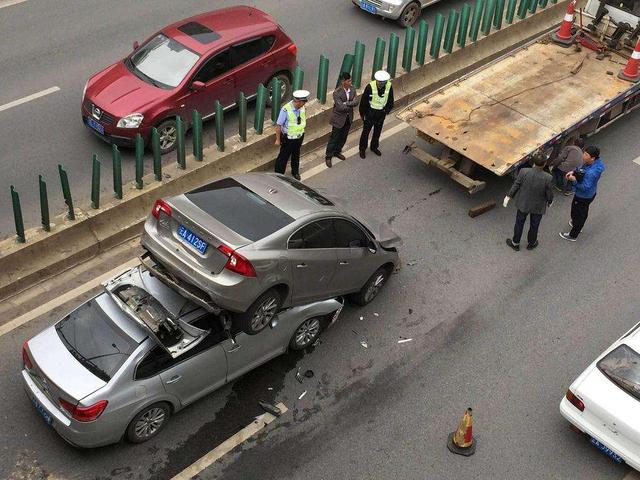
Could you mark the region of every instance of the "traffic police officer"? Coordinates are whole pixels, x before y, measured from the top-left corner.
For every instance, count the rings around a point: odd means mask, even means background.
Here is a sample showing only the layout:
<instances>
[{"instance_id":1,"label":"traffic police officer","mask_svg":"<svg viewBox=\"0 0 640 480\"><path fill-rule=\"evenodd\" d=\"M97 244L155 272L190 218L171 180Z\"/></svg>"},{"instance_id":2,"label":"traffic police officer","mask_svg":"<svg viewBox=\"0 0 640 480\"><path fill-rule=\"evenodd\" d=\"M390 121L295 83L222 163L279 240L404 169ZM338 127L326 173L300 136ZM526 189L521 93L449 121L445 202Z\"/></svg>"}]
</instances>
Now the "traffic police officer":
<instances>
[{"instance_id":1,"label":"traffic police officer","mask_svg":"<svg viewBox=\"0 0 640 480\"><path fill-rule=\"evenodd\" d=\"M284 105L279 114L276 124L276 133L275 144L280 146L280 150L275 165L275 172L281 174L285 173L289 156L291 159L291 168L292 176L300 181L299 167L300 151L303 141L306 124L306 114L304 106L311 92L304 90L297 90L293 92L293 100Z\"/></svg>"},{"instance_id":2,"label":"traffic police officer","mask_svg":"<svg viewBox=\"0 0 640 480\"><path fill-rule=\"evenodd\" d=\"M365 158L371 130L373 129L373 134L370 145L370 150L380 157L379 140L385 118L388 113L392 110L394 102L393 90L389 73L383 70L380 70L375 73L374 78L365 88L360 101L359 111L364 124L359 144L360 157Z\"/></svg>"}]
</instances>

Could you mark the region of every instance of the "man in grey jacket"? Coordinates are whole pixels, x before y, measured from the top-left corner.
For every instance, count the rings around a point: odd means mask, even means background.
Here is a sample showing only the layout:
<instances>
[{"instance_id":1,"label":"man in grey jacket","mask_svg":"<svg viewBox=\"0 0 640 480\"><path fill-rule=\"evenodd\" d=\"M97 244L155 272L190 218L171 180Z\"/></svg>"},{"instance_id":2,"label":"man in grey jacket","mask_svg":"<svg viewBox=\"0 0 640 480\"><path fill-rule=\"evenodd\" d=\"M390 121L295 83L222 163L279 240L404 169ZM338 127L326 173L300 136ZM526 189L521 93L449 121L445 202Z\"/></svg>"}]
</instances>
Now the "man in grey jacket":
<instances>
[{"instance_id":1,"label":"man in grey jacket","mask_svg":"<svg viewBox=\"0 0 640 480\"><path fill-rule=\"evenodd\" d=\"M547 162L541 155L534 159L534 168L521 169L515 181L503 202L503 206L507 207L509 201L514 197L517 211L513 237L506 240L507 245L516 251L520 250L520 242L527 216L530 215L530 226L527 238L528 242L527 249L532 250L537 247L539 243L537 239L539 225L547 207L551 205L553 201L552 176L543 170Z\"/></svg>"},{"instance_id":2,"label":"man in grey jacket","mask_svg":"<svg viewBox=\"0 0 640 480\"><path fill-rule=\"evenodd\" d=\"M330 121L332 128L331 136L327 145L325 159L326 166L332 168L332 159L334 156L344 161L345 159L341 152L347 138L353 119L353 108L357 106L359 102L355 88L352 85L351 75L347 72L342 72L340 76L341 85L333 92L333 98L334 104L332 114Z\"/></svg>"},{"instance_id":3,"label":"man in grey jacket","mask_svg":"<svg viewBox=\"0 0 640 480\"><path fill-rule=\"evenodd\" d=\"M569 144L563 148L557 158L552 161L553 173L556 189L568 197L572 192L572 186L566 178L566 174L579 168L582 164L584 141L581 137L577 137Z\"/></svg>"}]
</instances>

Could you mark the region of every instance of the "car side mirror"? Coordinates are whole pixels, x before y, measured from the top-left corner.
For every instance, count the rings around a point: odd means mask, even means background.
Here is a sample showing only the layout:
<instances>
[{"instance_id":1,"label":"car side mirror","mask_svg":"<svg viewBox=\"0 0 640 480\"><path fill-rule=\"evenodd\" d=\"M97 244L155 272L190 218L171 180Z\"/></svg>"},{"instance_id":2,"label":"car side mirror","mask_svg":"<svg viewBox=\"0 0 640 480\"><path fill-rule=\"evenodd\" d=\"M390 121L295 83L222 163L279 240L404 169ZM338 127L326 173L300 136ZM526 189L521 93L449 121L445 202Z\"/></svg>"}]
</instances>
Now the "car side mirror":
<instances>
[{"instance_id":1,"label":"car side mirror","mask_svg":"<svg viewBox=\"0 0 640 480\"><path fill-rule=\"evenodd\" d=\"M191 89L195 91L201 91L205 90L205 85L203 82L199 81L194 81L191 85Z\"/></svg>"},{"instance_id":2,"label":"car side mirror","mask_svg":"<svg viewBox=\"0 0 640 480\"><path fill-rule=\"evenodd\" d=\"M138 49L139 48L139 44L138 41L134 41L133 44L133 49L134 51Z\"/></svg>"}]
</instances>

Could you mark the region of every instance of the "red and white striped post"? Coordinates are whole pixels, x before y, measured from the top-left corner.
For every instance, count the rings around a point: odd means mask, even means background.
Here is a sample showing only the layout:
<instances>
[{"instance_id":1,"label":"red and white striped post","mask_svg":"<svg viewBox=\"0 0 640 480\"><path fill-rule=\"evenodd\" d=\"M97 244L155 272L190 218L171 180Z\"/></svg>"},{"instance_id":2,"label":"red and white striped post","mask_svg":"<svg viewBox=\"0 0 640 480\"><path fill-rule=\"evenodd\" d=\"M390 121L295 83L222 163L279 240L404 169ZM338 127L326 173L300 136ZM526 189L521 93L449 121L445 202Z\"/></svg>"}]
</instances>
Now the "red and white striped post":
<instances>
[{"instance_id":1,"label":"red and white striped post","mask_svg":"<svg viewBox=\"0 0 640 480\"><path fill-rule=\"evenodd\" d=\"M574 11L577 0L573 0L568 4L567 10L560 27L551 37L554 42L564 47L568 47L573 44L575 37L572 33L572 29L574 18Z\"/></svg>"},{"instance_id":2,"label":"red and white striped post","mask_svg":"<svg viewBox=\"0 0 640 480\"><path fill-rule=\"evenodd\" d=\"M625 67L625 68L620 71L617 77L631 82L638 82L640 79L639 64L640 66L640 39L639 39L634 50Z\"/></svg>"}]
</instances>

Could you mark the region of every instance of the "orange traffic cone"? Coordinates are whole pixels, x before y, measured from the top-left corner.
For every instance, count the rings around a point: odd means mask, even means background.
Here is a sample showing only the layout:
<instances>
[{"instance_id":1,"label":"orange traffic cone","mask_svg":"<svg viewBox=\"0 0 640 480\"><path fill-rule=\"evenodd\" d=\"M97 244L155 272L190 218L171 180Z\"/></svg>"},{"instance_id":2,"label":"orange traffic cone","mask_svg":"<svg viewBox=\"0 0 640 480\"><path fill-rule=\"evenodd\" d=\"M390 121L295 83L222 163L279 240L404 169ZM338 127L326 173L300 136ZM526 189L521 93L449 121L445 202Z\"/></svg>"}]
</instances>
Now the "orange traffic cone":
<instances>
[{"instance_id":1,"label":"orange traffic cone","mask_svg":"<svg viewBox=\"0 0 640 480\"><path fill-rule=\"evenodd\" d=\"M575 37L572 33L572 29L574 17L574 11L577 0L572 0L567 7L567 11L560 26L559 30L552 34L551 38L556 43L564 47L568 47L573 44Z\"/></svg>"},{"instance_id":2,"label":"orange traffic cone","mask_svg":"<svg viewBox=\"0 0 640 480\"><path fill-rule=\"evenodd\" d=\"M463 417L456 431L451 433L448 437L447 448L453 453L465 456L469 456L474 454L476 449L476 442L472 434L472 408L467 408Z\"/></svg>"},{"instance_id":3,"label":"orange traffic cone","mask_svg":"<svg viewBox=\"0 0 640 480\"><path fill-rule=\"evenodd\" d=\"M633 52L626 65L624 69L619 72L618 77L625 80L633 82L638 82L640 79L639 67L640 61L640 39L639 39Z\"/></svg>"}]
</instances>

